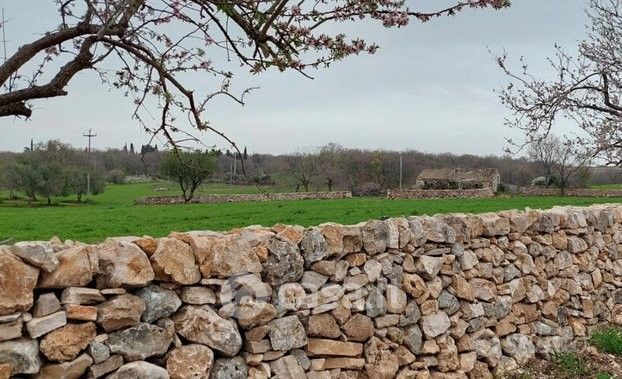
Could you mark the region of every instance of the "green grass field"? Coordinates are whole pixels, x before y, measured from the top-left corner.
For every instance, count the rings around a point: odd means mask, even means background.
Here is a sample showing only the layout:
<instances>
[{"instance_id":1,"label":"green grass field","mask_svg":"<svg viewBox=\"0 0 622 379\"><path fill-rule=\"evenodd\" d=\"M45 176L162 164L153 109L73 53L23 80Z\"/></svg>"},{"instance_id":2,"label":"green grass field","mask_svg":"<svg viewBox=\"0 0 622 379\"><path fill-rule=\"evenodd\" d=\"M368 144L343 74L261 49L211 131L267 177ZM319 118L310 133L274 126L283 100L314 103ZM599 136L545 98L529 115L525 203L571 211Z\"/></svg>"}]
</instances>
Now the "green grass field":
<instances>
[{"instance_id":1,"label":"green grass field","mask_svg":"<svg viewBox=\"0 0 622 379\"><path fill-rule=\"evenodd\" d=\"M165 206L140 206L132 204L135 199L142 196L178 194L175 186L166 182L118 185L109 185L103 194L96 196L87 204L76 204L70 199L56 199L57 205L48 207L38 203L30 207L23 201L9 201L5 192L0 194L0 239L11 238L16 241L23 240L46 240L55 235L63 239L72 239L88 242L98 242L109 236L142 235L162 236L174 231L197 230L212 230L221 231L243 226L258 224L269 226L279 223L297 224L308 226L330 221L347 224L389 216L402 216L457 212L475 213L507 209L548 208L557 205L587 205L595 203L622 202L622 198L502 197L487 199L405 200L389 200L381 198L357 198L338 200L318 200L175 205ZM246 193L258 191L253 187L210 185L200 191L207 193Z\"/></svg>"}]
</instances>

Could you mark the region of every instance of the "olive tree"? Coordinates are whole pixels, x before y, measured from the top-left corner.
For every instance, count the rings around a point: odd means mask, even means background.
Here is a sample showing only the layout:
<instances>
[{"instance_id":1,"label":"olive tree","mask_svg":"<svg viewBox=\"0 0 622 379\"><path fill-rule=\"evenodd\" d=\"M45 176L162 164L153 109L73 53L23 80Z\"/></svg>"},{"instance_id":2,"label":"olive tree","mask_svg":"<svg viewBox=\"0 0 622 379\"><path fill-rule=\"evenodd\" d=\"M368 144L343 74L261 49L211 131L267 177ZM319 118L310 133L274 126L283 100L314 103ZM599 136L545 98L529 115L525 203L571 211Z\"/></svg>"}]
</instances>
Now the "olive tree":
<instances>
[{"instance_id":1,"label":"olive tree","mask_svg":"<svg viewBox=\"0 0 622 379\"><path fill-rule=\"evenodd\" d=\"M161 171L163 175L175 181L180 187L184 201L188 202L192 199L197 188L213 173L216 166L215 159L215 153L212 151L186 151L178 149L174 149L166 156L161 165Z\"/></svg>"}]
</instances>

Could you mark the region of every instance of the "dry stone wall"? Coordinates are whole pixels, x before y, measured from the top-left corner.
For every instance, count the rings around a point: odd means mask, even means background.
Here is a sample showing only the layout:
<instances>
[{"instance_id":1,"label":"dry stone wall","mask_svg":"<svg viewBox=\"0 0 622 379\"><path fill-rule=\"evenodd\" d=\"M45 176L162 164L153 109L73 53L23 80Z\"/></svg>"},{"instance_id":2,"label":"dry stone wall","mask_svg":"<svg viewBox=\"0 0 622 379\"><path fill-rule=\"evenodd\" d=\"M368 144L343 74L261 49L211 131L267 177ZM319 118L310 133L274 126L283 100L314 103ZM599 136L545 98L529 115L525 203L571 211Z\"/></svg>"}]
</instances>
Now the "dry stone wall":
<instances>
[{"instance_id":1,"label":"dry stone wall","mask_svg":"<svg viewBox=\"0 0 622 379\"><path fill-rule=\"evenodd\" d=\"M329 192L305 192L283 193L269 193L247 194L218 194L200 195L194 196L189 203L220 203L235 202L258 201L304 200L325 200L351 198L353 194L349 191L333 191ZM184 204L184 198L177 196L160 196L158 197L144 197L136 200L136 204L151 205L174 204Z\"/></svg>"},{"instance_id":2,"label":"dry stone wall","mask_svg":"<svg viewBox=\"0 0 622 379\"><path fill-rule=\"evenodd\" d=\"M94 246L69 241L25 242L0 248L0 378L31 376L35 378L310 378L488 378L517 367L536 354L546 355L604 323L622 324L622 205L608 205L583 208L560 208L544 211L510 211L490 214L397 218L348 226L326 224L306 229L298 226L250 227L225 233L203 232L173 233L167 238L133 237L113 238Z\"/></svg>"},{"instance_id":3,"label":"dry stone wall","mask_svg":"<svg viewBox=\"0 0 622 379\"><path fill-rule=\"evenodd\" d=\"M488 198L496 196L492 188L482 188L480 189L463 189L461 190L457 189L453 190L435 189L419 189L401 190L391 189L387 191L387 197L390 199L428 199L435 198L439 199L446 198Z\"/></svg>"},{"instance_id":4,"label":"dry stone wall","mask_svg":"<svg viewBox=\"0 0 622 379\"><path fill-rule=\"evenodd\" d=\"M565 190L565 196L590 197L622 197L622 189L601 189L579 188L571 188ZM531 196L559 196L560 193L559 189L553 188L531 187L523 187L518 190L520 194Z\"/></svg>"}]
</instances>

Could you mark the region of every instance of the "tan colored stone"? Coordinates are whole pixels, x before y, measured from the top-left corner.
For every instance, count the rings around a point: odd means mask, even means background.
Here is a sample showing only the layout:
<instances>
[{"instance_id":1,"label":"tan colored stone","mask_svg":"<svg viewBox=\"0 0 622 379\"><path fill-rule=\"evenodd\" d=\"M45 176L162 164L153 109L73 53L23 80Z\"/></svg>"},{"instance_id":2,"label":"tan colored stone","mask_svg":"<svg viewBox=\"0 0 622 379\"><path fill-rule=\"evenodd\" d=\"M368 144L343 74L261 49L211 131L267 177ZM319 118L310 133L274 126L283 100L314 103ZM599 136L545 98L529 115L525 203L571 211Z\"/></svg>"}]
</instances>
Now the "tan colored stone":
<instances>
[{"instance_id":1,"label":"tan colored stone","mask_svg":"<svg viewBox=\"0 0 622 379\"><path fill-rule=\"evenodd\" d=\"M178 347L170 351L166 356L166 369L170 375L170 379L185 379L189 378L202 379L208 379L210 371L214 361L214 355L211 349L206 346L198 344L191 344Z\"/></svg>"},{"instance_id":2,"label":"tan colored stone","mask_svg":"<svg viewBox=\"0 0 622 379\"><path fill-rule=\"evenodd\" d=\"M174 238L162 238L158 240L158 247L150 259L156 278L163 281L171 281L178 284L185 285L195 284L201 280L201 273L195 260L195 256L190 246L184 242Z\"/></svg>"},{"instance_id":3,"label":"tan colored stone","mask_svg":"<svg viewBox=\"0 0 622 379\"><path fill-rule=\"evenodd\" d=\"M320 337L333 338L337 338L341 336L341 331L335 320L331 314L327 313L322 313L324 314L313 315L309 317L308 324L307 332L309 336Z\"/></svg>"},{"instance_id":4,"label":"tan colored stone","mask_svg":"<svg viewBox=\"0 0 622 379\"><path fill-rule=\"evenodd\" d=\"M10 379L13 371L13 365L10 363L0 363L0 379Z\"/></svg>"},{"instance_id":5,"label":"tan colored stone","mask_svg":"<svg viewBox=\"0 0 622 379\"><path fill-rule=\"evenodd\" d=\"M24 263L18 258L12 254L0 248L0 316L11 314L17 311L27 311L33 306L33 291L37 283L37 278L39 275L39 270L31 266Z\"/></svg>"},{"instance_id":6,"label":"tan colored stone","mask_svg":"<svg viewBox=\"0 0 622 379\"><path fill-rule=\"evenodd\" d=\"M97 282L98 288L133 287L138 287L145 286L154 279L154 272L148 257L146 253L134 244L130 243L110 243L103 246L98 252L98 262L99 268L97 278Z\"/></svg>"},{"instance_id":7,"label":"tan colored stone","mask_svg":"<svg viewBox=\"0 0 622 379\"><path fill-rule=\"evenodd\" d=\"M374 326L371 318L362 314L357 313L348 320L343 326L344 333L345 333L349 340L360 342L364 342L373 336L374 332Z\"/></svg>"},{"instance_id":8,"label":"tan colored stone","mask_svg":"<svg viewBox=\"0 0 622 379\"><path fill-rule=\"evenodd\" d=\"M77 379L81 378L88 368L92 365L93 361L89 355L85 353L71 361L58 364L47 364L42 367L38 374L33 377L36 379Z\"/></svg>"},{"instance_id":9,"label":"tan colored stone","mask_svg":"<svg viewBox=\"0 0 622 379\"><path fill-rule=\"evenodd\" d=\"M32 338L37 338L43 335L63 326L67 324L66 315L64 311L59 311L49 315L38 318L33 318L26 323L26 327L29 333Z\"/></svg>"},{"instance_id":10,"label":"tan colored stone","mask_svg":"<svg viewBox=\"0 0 622 379\"><path fill-rule=\"evenodd\" d=\"M60 362L65 362L70 361L76 358L80 352L86 348L90 342L94 341L96 334L96 327L94 323L89 322L81 324L69 324L53 331L47 335L41 340L40 347L41 352L51 361Z\"/></svg>"},{"instance_id":11,"label":"tan colored stone","mask_svg":"<svg viewBox=\"0 0 622 379\"><path fill-rule=\"evenodd\" d=\"M98 270L98 258L94 248L90 246L76 246L54 253L59 263L58 267L50 273L42 271L37 286L40 288L54 288L81 287L85 286L93 280L94 275Z\"/></svg>"},{"instance_id":12,"label":"tan colored stone","mask_svg":"<svg viewBox=\"0 0 622 379\"><path fill-rule=\"evenodd\" d=\"M363 345L359 343L337 341L328 339L310 338L307 345L306 350L309 354L316 355L350 356L359 356L363 350Z\"/></svg>"},{"instance_id":13,"label":"tan colored stone","mask_svg":"<svg viewBox=\"0 0 622 379\"><path fill-rule=\"evenodd\" d=\"M326 358L324 365L324 369L328 370L333 369L359 370L363 368L365 364L365 359L359 358L354 358L347 357L343 358Z\"/></svg>"},{"instance_id":14,"label":"tan colored stone","mask_svg":"<svg viewBox=\"0 0 622 379\"><path fill-rule=\"evenodd\" d=\"M93 306L69 304L65 306L66 315L68 319L74 320L91 321L97 321L97 307Z\"/></svg>"},{"instance_id":15,"label":"tan colored stone","mask_svg":"<svg viewBox=\"0 0 622 379\"><path fill-rule=\"evenodd\" d=\"M141 315L145 310L145 304L143 300L135 295L125 294L116 297L97 306L97 323L107 332L118 330L127 327L135 326L139 323Z\"/></svg>"},{"instance_id":16,"label":"tan colored stone","mask_svg":"<svg viewBox=\"0 0 622 379\"><path fill-rule=\"evenodd\" d=\"M455 296L457 297L471 302L475 300L475 297L473 289L469 283L462 277L458 275L454 275L451 287L454 291Z\"/></svg>"},{"instance_id":17,"label":"tan colored stone","mask_svg":"<svg viewBox=\"0 0 622 379\"><path fill-rule=\"evenodd\" d=\"M146 236L133 241L134 245L135 244L140 248L144 251L143 252L149 256L153 255L157 248L157 241L156 239L151 237Z\"/></svg>"}]
</instances>

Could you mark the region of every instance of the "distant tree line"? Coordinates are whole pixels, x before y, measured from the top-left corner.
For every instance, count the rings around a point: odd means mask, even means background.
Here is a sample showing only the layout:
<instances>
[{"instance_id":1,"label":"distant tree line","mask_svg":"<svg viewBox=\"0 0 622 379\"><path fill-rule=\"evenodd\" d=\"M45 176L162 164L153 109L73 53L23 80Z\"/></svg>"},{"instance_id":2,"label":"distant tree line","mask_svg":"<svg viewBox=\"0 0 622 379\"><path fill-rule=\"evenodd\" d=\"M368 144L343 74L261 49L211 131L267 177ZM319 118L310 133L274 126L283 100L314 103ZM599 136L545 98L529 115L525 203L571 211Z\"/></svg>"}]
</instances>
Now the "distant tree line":
<instances>
[{"instance_id":1,"label":"distant tree line","mask_svg":"<svg viewBox=\"0 0 622 379\"><path fill-rule=\"evenodd\" d=\"M196 188L205 181L238 184L248 184L248 178L261 185L281 184L291 191L349 190L364 193L380 192L385 189L398 187L400 179L400 154L402 158L402 181L404 189L413 186L418 175L425 169L453 167L468 168L495 168L499 170L503 184L528 187L536 177L545 177L547 185L562 184L563 188L587 183L588 179L596 183L621 183L622 171L616 167L595 167L579 169L578 160L565 154L564 145L558 140L533 147L524 159L507 156L488 156L424 153L413 150L400 152L384 150L349 149L333 143L317 148L282 155L248 153L246 147L241 155L227 150L212 150L204 152L184 152L190 167L199 168L200 179L180 179L179 173L189 174L183 167L184 156L146 145L136 151L133 144L117 149L93 150L90 163L86 151L56 141L35 145L33 151L27 149L22 153L0 153L0 187L12 189L22 192L32 199L41 196L46 198L60 194L75 194L79 200L85 192L84 176L89 163L92 173L92 187L94 192L103 189L104 179L113 183L122 183L135 176L176 180L187 201L192 197Z\"/></svg>"},{"instance_id":2,"label":"distant tree line","mask_svg":"<svg viewBox=\"0 0 622 379\"><path fill-rule=\"evenodd\" d=\"M13 197L17 191L25 194L30 202L37 200L37 196L46 199L49 206L52 197L75 195L77 201L81 201L83 196L87 193L89 183L91 194L97 194L103 192L105 185L105 179L104 172L94 166L89 161L87 153L73 148L56 140L52 140L45 143L40 143L20 154L13 155L10 159L5 159L8 155L4 153L0 162L0 186L11 190Z\"/></svg>"}]
</instances>

